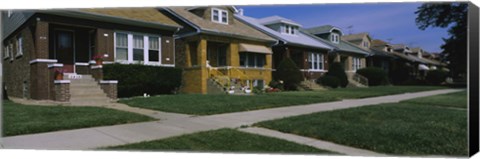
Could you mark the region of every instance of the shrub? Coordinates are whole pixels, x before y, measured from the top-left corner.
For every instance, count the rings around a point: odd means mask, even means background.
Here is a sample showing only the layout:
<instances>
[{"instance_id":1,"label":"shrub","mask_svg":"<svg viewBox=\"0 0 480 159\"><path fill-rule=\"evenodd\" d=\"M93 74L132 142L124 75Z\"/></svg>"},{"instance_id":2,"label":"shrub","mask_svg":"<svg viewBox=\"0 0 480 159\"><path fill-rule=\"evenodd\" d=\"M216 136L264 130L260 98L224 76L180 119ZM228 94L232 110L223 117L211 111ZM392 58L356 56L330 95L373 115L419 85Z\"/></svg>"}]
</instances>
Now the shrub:
<instances>
[{"instance_id":1,"label":"shrub","mask_svg":"<svg viewBox=\"0 0 480 159\"><path fill-rule=\"evenodd\" d=\"M162 94L169 94L176 90L181 84L181 77L182 73L181 69L169 67L148 66L136 64L124 65L126 64L111 64L103 66L104 80L118 80L118 97L125 97L140 96L146 93L151 95Z\"/></svg>"},{"instance_id":2,"label":"shrub","mask_svg":"<svg viewBox=\"0 0 480 159\"><path fill-rule=\"evenodd\" d=\"M348 84L348 78L343 67L341 63L337 62L334 62L330 64L328 71L326 74L327 75L337 77L339 81L339 86L344 87L346 87Z\"/></svg>"},{"instance_id":3,"label":"shrub","mask_svg":"<svg viewBox=\"0 0 480 159\"><path fill-rule=\"evenodd\" d=\"M356 74L357 73L367 78L369 86L372 86L385 85L389 84L388 77L387 73L382 69L381 68L373 67L366 67L368 68L364 68L357 70Z\"/></svg>"},{"instance_id":4,"label":"shrub","mask_svg":"<svg viewBox=\"0 0 480 159\"><path fill-rule=\"evenodd\" d=\"M435 85L439 85L443 82L444 82L447 76L447 72L446 72L442 70L431 70L429 71L428 71L426 76L425 79L429 84Z\"/></svg>"},{"instance_id":5,"label":"shrub","mask_svg":"<svg viewBox=\"0 0 480 159\"><path fill-rule=\"evenodd\" d=\"M284 58L279 64L279 65L276 72L276 79L279 80L283 81L283 85L285 90L296 90L297 85L303 80L303 76L299 69L291 58Z\"/></svg>"},{"instance_id":6,"label":"shrub","mask_svg":"<svg viewBox=\"0 0 480 159\"><path fill-rule=\"evenodd\" d=\"M269 83L269 87L281 90L284 90L283 84L277 81L273 80Z\"/></svg>"},{"instance_id":7,"label":"shrub","mask_svg":"<svg viewBox=\"0 0 480 159\"><path fill-rule=\"evenodd\" d=\"M264 88L260 86L257 86L253 88L252 92L255 94L263 94L264 92Z\"/></svg>"},{"instance_id":8,"label":"shrub","mask_svg":"<svg viewBox=\"0 0 480 159\"><path fill-rule=\"evenodd\" d=\"M403 64L401 64L393 69L390 73L390 81L394 84L403 84L409 81L410 77L410 73L411 67L409 67Z\"/></svg>"},{"instance_id":9,"label":"shrub","mask_svg":"<svg viewBox=\"0 0 480 159\"><path fill-rule=\"evenodd\" d=\"M327 75L320 77L317 81L317 83L321 84L321 85L330 87L331 88L336 88L338 87L340 83L338 78L334 76L328 75Z\"/></svg>"}]
</instances>

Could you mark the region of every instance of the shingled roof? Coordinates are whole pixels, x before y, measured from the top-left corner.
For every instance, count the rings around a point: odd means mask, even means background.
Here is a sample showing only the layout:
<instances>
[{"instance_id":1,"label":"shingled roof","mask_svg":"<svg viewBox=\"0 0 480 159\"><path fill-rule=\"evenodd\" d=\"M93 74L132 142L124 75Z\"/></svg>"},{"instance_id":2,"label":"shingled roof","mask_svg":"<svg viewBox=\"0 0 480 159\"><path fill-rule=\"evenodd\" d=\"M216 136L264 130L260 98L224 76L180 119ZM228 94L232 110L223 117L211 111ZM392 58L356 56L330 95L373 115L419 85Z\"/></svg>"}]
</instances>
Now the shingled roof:
<instances>
[{"instance_id":1,"label":"shingled roof","mask_svg":"<svg viewBox=\"0 0 480 159\"><path fill-rule=\"evenodd\" d=\"M160 12L155 8L111 8L109 9L80 9L77 11L88 13L102 15L128 19L147 22L153 23L157 23L167 25L178 27L181 27L181 25L172 20L162 13Z\"/></svg>"},{"instance_id":2,"label":"shingled roof","mask_svg":"<svg viewBox=\"0 0 480 159\"><path fill-rule=\"evenodd\" d=\"M243 22L259 30L281 41L295 45L306 47L323 49L327 49L329 50L334 48L334 47L322 41L317 40L306 34L300 31L295 35L291 35L283 34L279 32L265 26L257 19L250 17L242 15L235 15L235 18L237 18Z\"/></svg>"},{"instance_id":3,"label":"shingled roof","mask_svg":"<svg viewBox=\"0 0 480 159\"><path fill-rule=\"evenodd\" d=\"M351 42L355 44L361 44L358 42L362 42L360 41L364 38L363 37L367 36L366 37L370 38L370 35L369 37L368 33L365 32L363 33L354 34L344 35L341 37L343 40Z\"/></svg>"},{"instance_id":4,"label":"shingled roof","mask_svg":"<svg viewBox=\"0 0 480 159\"><path fill-rule=\"evenodd\" d=\"M305 29L303 30L311 34L317 35L318 34L330 33L333 29L337 29L338 30L343 34L343 32L337 27L330 25L325 25L321 26L315 27Z\"/></svg>"},{"instance_id":5,"label":"shingled roof","mask_svg":"<svg viewBox=\"0 0 480 159\"><path fill-rule=\"evenodd\" d=\"M241 38L254 40L265 41L274 41L276 40L263 33L239 21L234 18L232 23L228 24L228 25L216 23L198 16L189 11L188 12L188 8L182 7L170 7L166 9L178 17L182 17L180 18L189 22L187 23L193 24L196 28L200 29L200 32L211 34L228 36L237 38Z\"/></svg>"}]
</instances>

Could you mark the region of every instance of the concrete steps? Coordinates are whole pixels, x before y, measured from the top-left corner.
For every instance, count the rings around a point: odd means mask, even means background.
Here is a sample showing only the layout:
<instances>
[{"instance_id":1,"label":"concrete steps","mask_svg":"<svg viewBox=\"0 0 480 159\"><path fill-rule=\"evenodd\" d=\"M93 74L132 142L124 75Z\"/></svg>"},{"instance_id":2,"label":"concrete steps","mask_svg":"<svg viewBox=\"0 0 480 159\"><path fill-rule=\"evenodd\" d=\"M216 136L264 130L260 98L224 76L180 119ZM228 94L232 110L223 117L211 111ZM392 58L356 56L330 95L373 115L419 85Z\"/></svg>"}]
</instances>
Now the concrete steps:
<instances>
[{"instance_id":1,"label":"concrete steps","mask_svg":"<svg viewBox=\"0 0 480 159\"><path fill-rule=\"evenodd\" d=\"M109 105L112 101L111 99L107 97L107 96L101 88L97 81L95 81L93 77L90 75L84 75L70 76L66 76L68 80L70 80L71 81L70 86L70 103L71 105L80 106L98 106Z\"/></svg>"}]
</instances>

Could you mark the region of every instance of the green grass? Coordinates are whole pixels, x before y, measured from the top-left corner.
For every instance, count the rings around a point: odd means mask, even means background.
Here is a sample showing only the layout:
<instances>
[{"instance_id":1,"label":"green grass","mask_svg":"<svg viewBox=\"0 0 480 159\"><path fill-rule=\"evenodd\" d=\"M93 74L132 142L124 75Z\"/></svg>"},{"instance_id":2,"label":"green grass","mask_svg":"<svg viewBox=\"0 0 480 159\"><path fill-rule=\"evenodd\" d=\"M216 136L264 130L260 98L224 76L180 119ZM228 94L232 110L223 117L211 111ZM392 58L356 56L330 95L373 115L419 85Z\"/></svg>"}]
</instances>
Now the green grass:
<instances>
[{"instance_id":1,"label":"green grass","mask_svg":"<svg viewBox=\"0 0 480 159\"><path fill-rule=\"evenodd\" d=\"M146 116L110 109L94 107L79 107L57 106L43 106L25 105L3 100L3 136L10 136L28 134L73 129L90 127L111 125L129 123L154 120L154 119Z\"/></svg>"},{"instance_id":2,"label":"green grass","mask_svg":"<svg viewBox=\"0 0 480 159\"><path fill-rule=\"evenodd\" d=\"M116 150L152 150L159 151L157 150L176 151L197 151L220 152L237 152L278 153L301 153L305 154L318 153L325 153L332 154L332 152L317 149L312 147L278 139L269 137L246 133L231 129L220 129L218 130L208 131L185 135L181 136L158 140L131 144L105 148L105 149Z\"/></svg>"},{"instance_id":3,"label":"green grass","mask_svg":"<svg viewBox=\"0 0 480 159\"><path fill-rule=\"evenodd\" d=\"M289 133L296 134L334 142L341 144L388 154L407 155L443 155L464 156L468 154L467 137L467 111L450 109L436 106L443 101L429 101L433 104L419 104L407 102L384 104L324 112L281 119L277 120L261 122L254 125ZM446 98L458 96L458 94L451 94L443 96Z\"/></svg>"},{"instance_id":4,"label":"green grass","mask_svg":"<svg viewBox=\"0 0 480 159\"><path fill-rule=\"evenodd\" d=\"M269 108L307 104L327 102L350 98L363 98L376 96L396 94L410 92L424 91L444 88L446 87L414 86L378 86L380 87L360 88L346 88L323 91L311 91L299 92L301 91L290 92L270 93L258 95L246 96L224 95L199 95L192 94L170 95L163 95L146 98L136 98L119 100L124 103L130 106L156 110L170 112L199 115L207 115L234 112L254 110Z\"/></svg>"},{"instance_id":5,"label":"green grass","mask_svg":"<svg viewBox=\"0 0 480 159\"><path fill-rule=\"evenodd\" d=\"M458 92L452 93L439 95L427 97L411 99L412 100L401 101L403 102L420 104L424 104L436 106L448 107L463 108L467 108L468 105L467 100L467 92L465 91L460 91L462 92Z\"/></svg>"}]
</instances>

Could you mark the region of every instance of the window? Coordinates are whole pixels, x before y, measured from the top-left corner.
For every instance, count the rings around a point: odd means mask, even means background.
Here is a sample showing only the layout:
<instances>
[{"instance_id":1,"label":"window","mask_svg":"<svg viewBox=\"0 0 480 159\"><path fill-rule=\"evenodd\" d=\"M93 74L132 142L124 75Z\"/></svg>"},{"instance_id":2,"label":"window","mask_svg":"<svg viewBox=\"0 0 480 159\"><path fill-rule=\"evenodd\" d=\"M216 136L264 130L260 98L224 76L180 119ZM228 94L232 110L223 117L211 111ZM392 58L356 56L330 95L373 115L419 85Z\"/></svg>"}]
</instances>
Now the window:
<instances>
[{"instance_id":1,"label":"window","mask_svg":"<svg viewBox=\"0 0 480 159\"><path fill-rule=\"evenodd\" d=\"M362 64L361 63L361 59L357 57L353 57L352 60L353 60L352 63L352 70L355 71L361 68Z\"/></svg>"},{"instance_id":2,"label":"window","mask_svg":"<svg viewBox=\"0 0 480 159\"><path fill-rule=\"evenodd\" d=\"M159 36L153 36L138 34L124 33L120 33L116 32L115 35L115 61L120 62L125 62L129 63L136 62L147 64L161 64L161 52L160 50L161 46L160 41L161 41Z\"/></svg>"},{"instance_id":3,"label":"window","mask_svg":"<svg viewBox=\"0 0 480 159\"><path fill-rule=\"evenodd\" d=\"M308 56L308 60L307 60L309 64L309 69L312 70L323 70L324 68L324 58L323 54L319 53L309 53Z\"/></svg>"},{"instance_id":4,"label":"window","mask_svg":"<svg viewBox=\"0 0 480 159\"><path fill-rule=\"evenodd\" d=\"M13 43L11 42L10 41L9 48L9 56L12 61L13 59L14 51L13 47Z\"/></svg>"},{"instance_id":5,"label":"window","mask_svg":"<svg viewBox=\"0 0 480 159\"><path fill-rule=\"evenodd\" d=\"M218 9L214 8L212 8L212 21L215 22L219 23L228 24L228 12L225 10Z\"/></svg>"},{"instance_id":6,"label":"window","mask_svg":"<svg viewBox=\"0 0 480 159\"><path fill-rule=\"evenodd\" d=\"M363 42L363 47L368 48L369 48L369 43L366 41Z\"/></svg>"},{"instance_id":7,"label":"window","mask_svg":"<svg viewBox=\"0 0 480 159\"><path fill-rule=\"evenodd\" d=\"M23 38L22 36L18 36L17 39L17 52L16 56L22 56L23 54Z\"/></svg>"},{"instance_id":8,"label":"window","mask_svg":"<svg viewBox=\"0 0 480 159\"><path fill-rule=\"evenodd\" d=\"M284 29L282 33L286 34L295 35L296 29L294 26L288 25L284 25Z\"/></svg>"},{"instance_id":9,"label":"window","mask_svg":"<svg viewBox=\"0 0 480 159\"><path fill-rule=\"evenodd\" d=\"M332 34L331 35L331 40L333 43L337 43L338 45L339 41L339 34L334 33Z\"/></svg>"},{"instance_id":10,"label":"window","mask_svg":"<svg viewBox=\"0 0 480 159\"><path fill-rule=\"evenodd\" d=\"M5 44L4 49L3 55L4 59L7 59L9 56L9 48L7 44L6 46Z\"/></svg>"},{"instance_id":11,"label":"window","mask_svg":"<svg viewBox=\"0 0 480 159\"><path fill-rule=\"evenodd\" d=\"M253 80L253 87L265 88L264 87L265 83L264 85L264 80Z\"/></svg>"},{"instance_id":12,"label":"window","mask_svg":"<svg viewBox=\"0 0 480 159\"><path fill-rule=\"evenodd\" d=\"M259 68L263 68L265 64L266 58L265 54L255 53L248 53L242 52L244 53L240 53L240 66L244 67Z\"/></svg>"}]
</instances>

